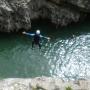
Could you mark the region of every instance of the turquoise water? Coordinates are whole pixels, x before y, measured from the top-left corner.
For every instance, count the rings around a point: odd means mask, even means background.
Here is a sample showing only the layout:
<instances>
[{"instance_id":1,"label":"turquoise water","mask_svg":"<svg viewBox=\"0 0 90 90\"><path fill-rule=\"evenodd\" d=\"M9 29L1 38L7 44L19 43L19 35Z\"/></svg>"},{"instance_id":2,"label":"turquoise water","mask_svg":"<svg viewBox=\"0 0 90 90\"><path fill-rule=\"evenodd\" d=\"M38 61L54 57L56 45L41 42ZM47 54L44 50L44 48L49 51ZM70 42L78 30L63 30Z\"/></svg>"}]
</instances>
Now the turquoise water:
<instances>
[{"instance_id":1,"label":"turquoise water","mask_svg":"<svg viewBox=\"0 0 90 90\"><path fill-rule=\"evenodd\" d=\"M83 23L70 26L61 28L54 28L56 27L48 22L42 22L38 21L41 23L36 22L32 25L32 29L31 32L33 32L37 29L40 29L42 34L45 36L49 36L51 37L51 41L49 42L46 41L48 40L43 40L42 43L42 49L40 52L36 46L34 50L31 49L31 44L32 38L28 36L22 35L21 33L13 34L0 34L0 78L25 78L41 76L47 76L58 77L66 79L73 79L86 78L90 78L90 37L90 23L88 22L83 22Z\"/></svg>"}]
</instances>

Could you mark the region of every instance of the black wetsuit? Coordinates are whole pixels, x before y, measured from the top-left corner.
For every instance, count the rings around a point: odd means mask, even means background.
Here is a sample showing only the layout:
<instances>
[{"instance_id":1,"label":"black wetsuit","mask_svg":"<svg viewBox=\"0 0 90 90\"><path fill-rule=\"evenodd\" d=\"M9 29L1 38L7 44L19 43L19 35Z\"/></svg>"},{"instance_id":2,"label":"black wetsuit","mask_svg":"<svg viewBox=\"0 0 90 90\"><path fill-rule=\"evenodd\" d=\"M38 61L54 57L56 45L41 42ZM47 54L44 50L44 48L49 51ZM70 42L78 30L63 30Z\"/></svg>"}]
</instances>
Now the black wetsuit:
<instances>
[{"instance_id":1,"label":"black wetsuit","mask_svg":"<svg viewBox=\"0 0 90 90\"><path fill-rule=\"evenodd\" d=\"M32 47L33 49L34 45L38 45L39 47L39 49L41 49L41 45L40 42L41 38L40 35L36 34L33 36Z\"/></svg>"},{"instance_id":2,"label":"black wetsuit","mask_svg":"<svg viewBox=\"0 0 90 90\"><path fill-rule=\"evenodd\" d=\"M49 37L45 37L40 34L36 34L35 32L35 34L31 33L25 33L25 34L33 37L32 44L32 48L34 48L34 45L38 45L40 50L41 48L41 43L40 45L41 38L49 39L47 38Z\"/></svg>"}]
</instances>

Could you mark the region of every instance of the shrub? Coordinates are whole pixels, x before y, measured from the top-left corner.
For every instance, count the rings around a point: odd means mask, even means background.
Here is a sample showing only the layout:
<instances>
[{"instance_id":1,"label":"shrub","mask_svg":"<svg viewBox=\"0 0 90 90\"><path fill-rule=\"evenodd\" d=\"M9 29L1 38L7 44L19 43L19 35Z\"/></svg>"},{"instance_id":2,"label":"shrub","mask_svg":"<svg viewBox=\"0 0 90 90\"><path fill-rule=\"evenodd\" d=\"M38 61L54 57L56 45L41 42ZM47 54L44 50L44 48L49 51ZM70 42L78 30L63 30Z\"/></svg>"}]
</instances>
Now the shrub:
<instances>
[{"instance_id":1,"label":"shrub","mask_svg":"<svg viewBox=\"0 0 90 90\"><path fill-rule=\"evenodd\" d=\"M68 88L67 86L65 90L72 90L72 89L69 85Z\"/></svg>"}]
</instances>

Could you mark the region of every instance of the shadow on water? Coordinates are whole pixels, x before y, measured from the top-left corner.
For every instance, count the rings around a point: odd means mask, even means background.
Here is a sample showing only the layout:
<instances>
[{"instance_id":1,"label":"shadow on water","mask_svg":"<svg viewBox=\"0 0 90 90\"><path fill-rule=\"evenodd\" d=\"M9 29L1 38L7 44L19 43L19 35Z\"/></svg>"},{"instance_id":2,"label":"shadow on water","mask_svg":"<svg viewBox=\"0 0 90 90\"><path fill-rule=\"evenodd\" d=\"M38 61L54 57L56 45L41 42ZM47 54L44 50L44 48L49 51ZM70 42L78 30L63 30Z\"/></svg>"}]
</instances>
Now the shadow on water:
<instances>
[{"instance_id":1,"label":"shadow on water","mask_svg":"<svg viewBox=\"0 0 90 90\"><path fill-rule=\"evenodd\" d=\"M48 33L50 37L51 35L51 38L55 38L59 37L63 39L67 38L65 39L69 38L73 38L73 35L78 36L84 34L90 33L90 27L89 29L90 25L90 22L86 20L86 21L75 23L74 24L72 23L73 24L66 26L68 27L58 27L54 24L50 23L49 21L45 19L46 20L40 20L42 19L36 21L32 21L32 30L34 30L34 31L38 29L40 29L42 33L43 34L47 35Z\"/></svg>"}]
</instances>

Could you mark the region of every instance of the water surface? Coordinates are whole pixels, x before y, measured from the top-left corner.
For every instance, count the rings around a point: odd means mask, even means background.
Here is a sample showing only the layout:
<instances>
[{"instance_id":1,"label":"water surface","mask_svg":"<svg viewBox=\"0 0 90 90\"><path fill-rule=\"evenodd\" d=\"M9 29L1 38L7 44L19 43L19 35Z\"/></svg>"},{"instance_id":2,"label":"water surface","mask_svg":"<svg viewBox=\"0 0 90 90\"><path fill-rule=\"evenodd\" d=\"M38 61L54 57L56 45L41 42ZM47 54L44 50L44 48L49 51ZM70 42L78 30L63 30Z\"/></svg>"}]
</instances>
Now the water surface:
<instances>
[{"instance_id":1,"label":"water surface","mask_svg":"<svg viewBox=\"0 0 90 90\"><path fill-rule=\"evenodd\" d=\"M58 77L66 79L73 79L86 78L90 78L90 26L89 22L83 22L83 23L70 26L61 28L55 28L55 26L49 23L45 22L39 22L41 23L35 22L32 26L32 30L31 32L35 31L36 29L40 29L42 34L46 36L50 36L51 37L51 41L49 42L46 41L48 40L43 40L42 43L42 48L41 52L37 47L33 50L31 48L31 43L32 39L31 37L20 34L0 34L0 78L14 78L16 77L21 78L25 78L41 76L47 76Z\"/></svg>"}]
</instances>

